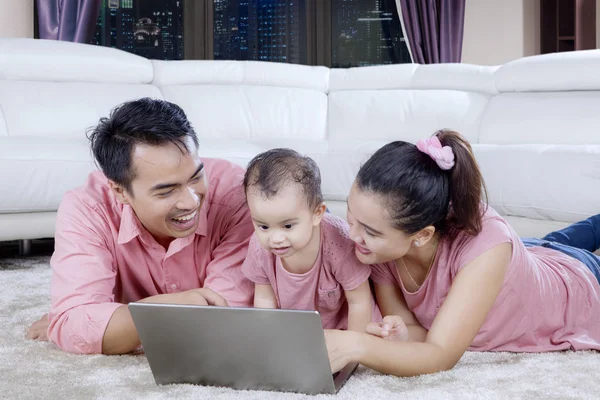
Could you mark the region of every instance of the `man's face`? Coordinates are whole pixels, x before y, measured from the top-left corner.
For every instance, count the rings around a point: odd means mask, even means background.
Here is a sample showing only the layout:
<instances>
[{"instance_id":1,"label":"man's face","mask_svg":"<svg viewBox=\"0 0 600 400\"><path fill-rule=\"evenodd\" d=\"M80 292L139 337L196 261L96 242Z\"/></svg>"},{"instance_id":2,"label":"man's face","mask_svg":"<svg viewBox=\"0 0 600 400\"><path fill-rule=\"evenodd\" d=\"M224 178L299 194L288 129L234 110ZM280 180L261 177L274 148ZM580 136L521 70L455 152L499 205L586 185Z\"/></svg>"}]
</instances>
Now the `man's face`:
<instances>
[{"instance_id":1,"label":"man's face","mask_svg":"<svg viewBox=\"0 0 600 400\"><path fill-rule=\"evenodd\" d=\"M203 164L198 157L195 144L190 138L186 143L187 148L192 152L183 151L174 144L155 146L143 144L138 145L134 148L132 156L132 166L135 176L131 184L131 192L126 190L111 182L111 186L121 202L131 206L142 224L153 236L157 242L167 248L172 239L186 237L195 232L199 220L198 215L208 189L206 173L203 169Z\"/></svg>"}]
</instances>

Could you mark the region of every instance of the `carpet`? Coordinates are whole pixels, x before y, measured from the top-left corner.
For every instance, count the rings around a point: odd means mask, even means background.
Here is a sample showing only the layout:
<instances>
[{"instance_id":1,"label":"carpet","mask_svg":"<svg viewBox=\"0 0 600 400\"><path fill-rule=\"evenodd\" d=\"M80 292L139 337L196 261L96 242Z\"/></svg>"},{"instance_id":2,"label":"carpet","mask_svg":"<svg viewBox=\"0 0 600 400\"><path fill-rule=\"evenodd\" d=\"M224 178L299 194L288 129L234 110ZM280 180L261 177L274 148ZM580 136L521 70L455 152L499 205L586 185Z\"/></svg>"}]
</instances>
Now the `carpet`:
<instances>
[{"instance_id":1,"label":"carpet","mask_svg":"<svg viewBox=\"0 0 600 400\"><path fill-rule=\"evenodd\" d=\"M0 399L204 399L244 400L249 399L389 399L401 398L424 399L600 399L600 354L593 352L568 352L537 354L484 353L466 353L452 371L411 378L400 378L382 375L361 366L354 375L336 396L315 396L259 391L236 391L231 389L188 385L156 386L145 357L141 355L109 356L83 356L64 353L50 343L30 341L24 338L27 327L49 309L49 269L47 256L0 259L0 281L2 285L0 296Z\"/></svg>"}]
</instances>

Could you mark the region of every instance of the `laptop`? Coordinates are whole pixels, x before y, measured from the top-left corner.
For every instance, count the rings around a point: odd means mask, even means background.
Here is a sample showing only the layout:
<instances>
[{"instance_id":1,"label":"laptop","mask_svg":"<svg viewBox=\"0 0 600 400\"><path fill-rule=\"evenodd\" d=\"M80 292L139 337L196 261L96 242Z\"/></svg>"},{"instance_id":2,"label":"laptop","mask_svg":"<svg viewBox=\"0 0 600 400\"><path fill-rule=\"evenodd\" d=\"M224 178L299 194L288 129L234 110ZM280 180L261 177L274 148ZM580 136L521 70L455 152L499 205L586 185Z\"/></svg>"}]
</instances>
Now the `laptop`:
<instances>
[{"instance_id":1,"label":"laptop","mask_svg":"<svg viewBox=\"0 0 600 400\"><path fill-rule=\"evenodd\" d=\"M129 308L157 385L181 383L226 387L243 390L262 390L316 394L336 394L357 368L357 364L350 364L335 375L331 372L320 315L317 311L247 308L141 303L129 303Z\"/></svg>"}]
</instances>

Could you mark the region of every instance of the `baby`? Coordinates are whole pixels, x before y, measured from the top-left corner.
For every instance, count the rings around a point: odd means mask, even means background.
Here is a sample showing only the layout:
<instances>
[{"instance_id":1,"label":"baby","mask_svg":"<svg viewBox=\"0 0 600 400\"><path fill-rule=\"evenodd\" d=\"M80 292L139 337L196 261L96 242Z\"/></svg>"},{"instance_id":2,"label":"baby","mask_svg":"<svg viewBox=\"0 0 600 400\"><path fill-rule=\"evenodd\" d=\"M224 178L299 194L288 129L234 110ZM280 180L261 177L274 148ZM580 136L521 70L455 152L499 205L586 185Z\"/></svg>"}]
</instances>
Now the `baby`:
<instances>
[{"instance_id":1,"label":"baby","mask_svg":"<svg viewBox=\"0 0 600 400\"><path fill-rule=\"evenodd\" d=\"M254 307L319 311L324 329L346 329L362 331L371 320L375 307L369 283L370 267L359 262L354 253L354 244L348 236L348 224L342 219L327 213L322 197L320 172L315 162L290 149L274 149L258 155L249 163L244 180L244 189L255 229L242 270L246 277L255 283Z\"/></svg>"}]
</instances>

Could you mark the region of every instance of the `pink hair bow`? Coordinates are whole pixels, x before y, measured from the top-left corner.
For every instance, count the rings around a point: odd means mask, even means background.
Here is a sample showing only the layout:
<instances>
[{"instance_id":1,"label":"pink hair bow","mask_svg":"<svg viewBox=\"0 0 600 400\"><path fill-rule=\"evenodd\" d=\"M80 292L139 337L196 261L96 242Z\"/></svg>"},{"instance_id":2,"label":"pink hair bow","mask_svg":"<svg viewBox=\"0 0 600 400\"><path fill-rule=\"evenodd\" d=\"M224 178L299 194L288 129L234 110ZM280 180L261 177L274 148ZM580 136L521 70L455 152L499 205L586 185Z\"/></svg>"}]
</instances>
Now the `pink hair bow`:
<instances>
[{"instance_id":1,"label":"pink hair bow","mask_svg":"<svg viewBox=\"0 0 600 400\"><path fill-rule=\"evenodd\" d=\"M454 154L452 148L449 146L442 146L437 136L432 137L427 139L423 139L419 140L416 144L417 148L422 152L430 156L437 164L442 170L447 170L451 169L454 165Z\"/></svg>"}]
</instances>

